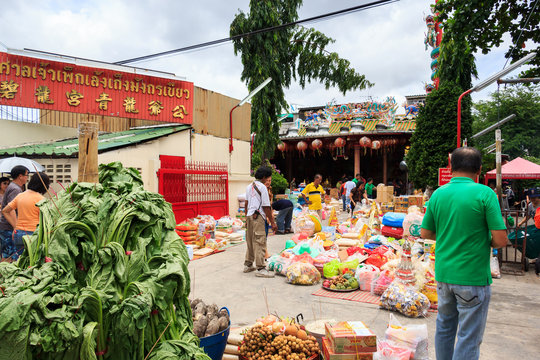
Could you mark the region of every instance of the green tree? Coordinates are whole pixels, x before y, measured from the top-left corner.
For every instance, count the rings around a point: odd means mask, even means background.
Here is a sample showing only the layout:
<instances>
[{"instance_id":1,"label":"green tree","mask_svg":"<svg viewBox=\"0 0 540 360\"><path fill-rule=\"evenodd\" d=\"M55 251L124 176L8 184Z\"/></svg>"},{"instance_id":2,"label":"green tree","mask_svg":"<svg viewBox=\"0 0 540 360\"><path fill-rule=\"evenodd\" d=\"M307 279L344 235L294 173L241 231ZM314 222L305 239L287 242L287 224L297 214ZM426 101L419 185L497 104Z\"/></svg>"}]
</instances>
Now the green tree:
<instances>
[{"instance_id":1,"label":"green tree","mask_svg":"<svg viewBox=\"0 0 540 360\"><path fill-rule=\"evenodd\" d=\"M444 37L451 41L445 41L447 45L452 42L467 46L463 50L464 55L469 56L479 51L486 55L491 49L502 45L506 35L510 36L512 43L504 55L513 62L532 52L540 52L540 31L538 30L540 21L540 4L533 0L439 0L435 6L435 10L439 13L438 18L444 25ZM444 62L461 61L457 52L445 52L444 43L441 47L441 69L443 73L453 67L444 67ZM540 57L538 56L530 62L533 67L524 72L524 76L540 76ZM524 45L528 42L533 44L530 48Z\"/></svg>"},{"instance_id":2,"label":"green tree","mask_svg":"<svg viewBox=\"0 0 540 360\"><path fill-rule=\"evenodd\" d=\"M373 85L349 66L350 62L339 57L337 53L329 53L325 47L335 41L314 29L297 26L293 26L266 32L233 39L235 55L240 53L243 65L242 80L246 82L250 92L268 77L272 77L272 81L252 99L252 132L256 133L254 144L254 152L263 160L273 155L276 146L279 140L278 133L279 126L277 118L283 108L287 108L284 91L294 79L303 87L313 80L322 82L327 89L335 86L344 94L349 90L364 89ZM264 0L250 0L250 13L239 12L231 24L230 33L232 37L262 29L289 23L298 20L298 10L303 0Z\"/></svg>"},{"instance_id":3,"label":"green tree","mask_svg":"<svg viewBox=\"0 0 540 360\"><path fill-rule=\"evenodd\" d=\"M406 157L409 170L409 179L414 182L416 188L424 188L429 185L435 188L438 184L438 168L448 166L448 154L454 150L457 139L457 100L463 89L454 82L447 81L441 84L438 90L430 93L426 100L425 106L421 108L416 119L416 129L411 139L411 148ZM471 99L464 99L462 103L462 131L463 137L470 137L472 130L472 120L470 115Z\"/></svg>"},{"instance_id":4,"label":"green tree","mask_svg":"<svg viewBox=\"0 0 540 360\"><path fill-rule=\"evenodd\" d=\"M540 157L540 112L540 86L513 86L499 92L492 93L490 100L485 101L481 101L474 105L475 112L473 124L473 132L475 133L483 129L512 114L517 116L501 126L502 136L505 141L503 144L503 153L509 154L511 158L529 156L536 157ZM494 142L494 131L477 139L473 144L481 150Z\"/></svg>"}]
</instances>

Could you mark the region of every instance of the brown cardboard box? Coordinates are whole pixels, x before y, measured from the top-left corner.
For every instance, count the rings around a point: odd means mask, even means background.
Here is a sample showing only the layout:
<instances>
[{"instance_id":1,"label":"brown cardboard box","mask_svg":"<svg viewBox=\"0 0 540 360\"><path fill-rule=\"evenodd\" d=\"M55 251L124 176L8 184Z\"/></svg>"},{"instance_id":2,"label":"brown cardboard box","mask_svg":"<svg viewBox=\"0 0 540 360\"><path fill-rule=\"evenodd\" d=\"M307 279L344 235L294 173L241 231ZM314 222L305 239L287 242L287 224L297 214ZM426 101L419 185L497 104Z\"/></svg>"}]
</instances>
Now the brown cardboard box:
<instances>
[{"instance_id":1,"label":"brown cardboard box","mask_svg":"<svg viewBox=\"0 0 540 360\"><path fill-rule=\"evenodd\" d=\"M359 352L373 352L377 351L377 341L376 336L362 321L345 321L347 322L329 323L325 323L325 331L326 337L330 343L331 348L334 352L343 354L350 353L355 354Z\"/></svg>"},{"instance_id":2,"label":"brown cardboard box","mask_svg":"<svg viewBox=\"0 0 540 360\"><path fill-rule=\"evenodd\" d=\"M275 195L275 200L278 201L276 200L288 199L288 195L284 194L277 194L279 195Z\"/></svg>"},{"instance_id":3,"label":"brown cardboard box","mask_svg":"<svg viewBox=\"0 0 540 360\"><path fill-rule=\"evenodd\" d=\"M335 353L333 349L329 340L325 337L323 337L322 342L322 351L325 360L372 360L374 352L367 352L352 354L343 354Z\"/></svg>"},{"instance_id":4,"label":"brown cardboard box","mask_svg":"<svg viewBox=\"0 0 540 360\"><path fill-rule=\"evenodd\" d=\"M331 188L333 189L330 189L330 197L335 199L339 200L339 189L335 188Z\"/></svg>"},{"instance_id":5,"label":"brown cardboard box","mask_svg":"<svg viewBox=\"0 0 540 360\"><path fill-rule=\"evenodd\" d=\"M377 196L376 201L380 203L384 203L391 202L393 201L394 186L386 186L383 184L379 184L377 187Z\"/></svg>"}]
</instances>

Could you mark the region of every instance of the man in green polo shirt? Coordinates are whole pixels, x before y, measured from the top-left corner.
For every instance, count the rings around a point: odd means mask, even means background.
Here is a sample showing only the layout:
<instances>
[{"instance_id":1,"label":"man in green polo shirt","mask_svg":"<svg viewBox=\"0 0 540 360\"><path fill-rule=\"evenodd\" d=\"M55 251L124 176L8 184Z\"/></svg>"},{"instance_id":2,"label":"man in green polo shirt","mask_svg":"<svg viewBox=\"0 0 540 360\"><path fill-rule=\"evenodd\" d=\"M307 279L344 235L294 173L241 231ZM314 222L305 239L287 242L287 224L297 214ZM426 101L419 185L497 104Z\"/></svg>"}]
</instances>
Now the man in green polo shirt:
<instances>
[{"instance_id":1,"label":"man in green polo shirt","mask_svg":"<svg viewBox=\"0 0 540 360\"><path fill-rule=\"evenodd\" d=\"M474 179L480 174L482 157L477 148L464 147L454 150L451 157L452 179L450 183L441 187L434 192L431 198L423 220L421 234L422 238L436 240L435 265L435 277L437 282L438 306L435 341L437 360L465 359L472 360L479 358L479 349L486 323L491 292L490 285L492 281L490 269L491 246L497 249L506 245L507 241L505 226L496 195L489 187L475 183Z\"/></svg>"}]
</instances>

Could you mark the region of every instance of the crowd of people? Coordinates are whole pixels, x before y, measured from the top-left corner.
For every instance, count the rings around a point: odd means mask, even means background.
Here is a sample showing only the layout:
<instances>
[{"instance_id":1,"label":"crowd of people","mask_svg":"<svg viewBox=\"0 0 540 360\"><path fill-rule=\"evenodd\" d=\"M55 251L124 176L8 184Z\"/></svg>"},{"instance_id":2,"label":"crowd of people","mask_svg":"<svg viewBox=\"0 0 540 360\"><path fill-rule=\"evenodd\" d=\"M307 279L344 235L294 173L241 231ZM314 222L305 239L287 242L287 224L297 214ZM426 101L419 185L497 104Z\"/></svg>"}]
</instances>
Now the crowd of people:
<instances>
[{"instance_id":1,"label":"crowd of people","mask_svg":"<svg viewBox=\"0 0 540 360\"><path fill-rule=\"evenodd\" d=\"M41 172L35 173L30 179L29 170L23 166L16 166L10 171L11 179L5 177L0 178L0 199L1 203L0 228L0 240L2 261L13 261L17 260L24 250L24 236L34 234L39 223L39 207L35 205L42 200L49 187L50 182L49 178L45 173Z\"/></svg>"}]
</instances>

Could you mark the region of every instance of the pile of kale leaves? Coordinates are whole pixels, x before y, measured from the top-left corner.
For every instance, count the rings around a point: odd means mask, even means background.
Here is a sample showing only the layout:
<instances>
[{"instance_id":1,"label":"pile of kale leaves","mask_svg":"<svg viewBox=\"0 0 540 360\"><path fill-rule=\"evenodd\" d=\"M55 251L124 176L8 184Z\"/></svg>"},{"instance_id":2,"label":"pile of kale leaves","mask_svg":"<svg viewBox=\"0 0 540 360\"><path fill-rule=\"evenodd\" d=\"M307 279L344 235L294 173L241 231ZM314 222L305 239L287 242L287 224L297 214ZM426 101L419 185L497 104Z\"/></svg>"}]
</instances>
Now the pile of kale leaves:
<instances>
[{"instance_id":1,"label":"pile of kale leaves","mask_svg":"<svg viewBox=\"0 0 540 360\"><path fill-rule=\"evenodd\" d=\"M87 183L74 183L52 199L40 202L40 221L37 231L25 240L25 251L17 263L0 262L0 358L13 360L26 359L112 359L119 360L210 359L199 347L199 340L193 333L192 315L188 299L190 280L187 268L189 260L185 246L174 231L175 221L171 206L161 195L143 190L141 177L135 169L123 168L119 162L99 166L99 184Z\"/></svg>"}]
</instances>

